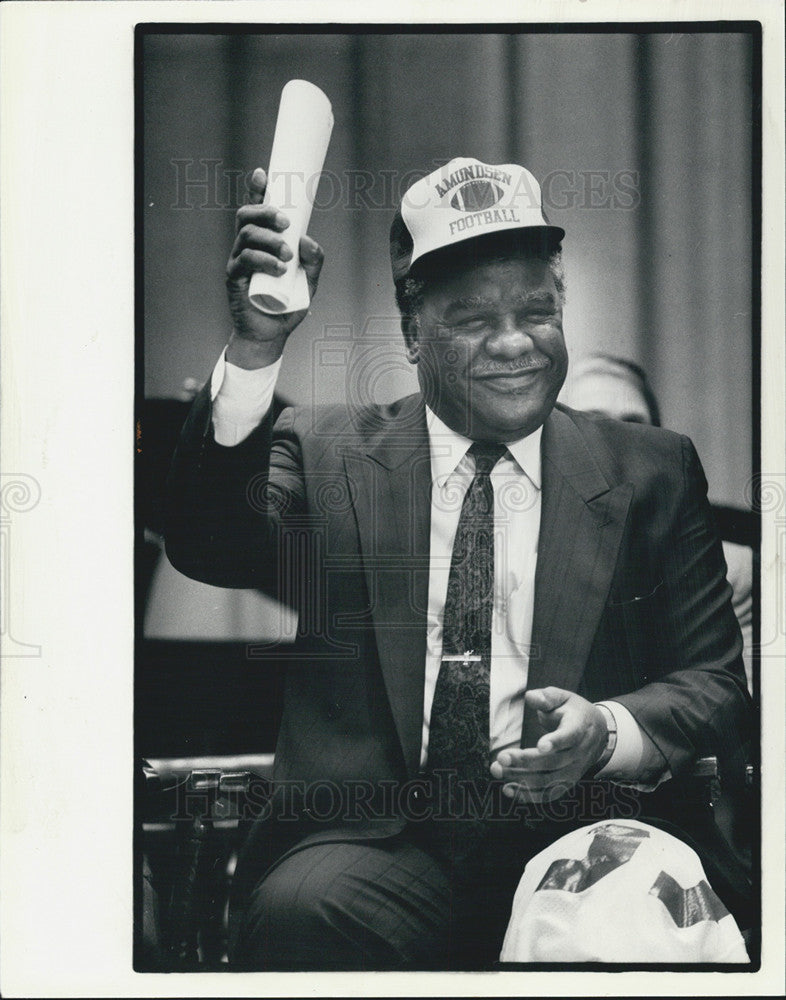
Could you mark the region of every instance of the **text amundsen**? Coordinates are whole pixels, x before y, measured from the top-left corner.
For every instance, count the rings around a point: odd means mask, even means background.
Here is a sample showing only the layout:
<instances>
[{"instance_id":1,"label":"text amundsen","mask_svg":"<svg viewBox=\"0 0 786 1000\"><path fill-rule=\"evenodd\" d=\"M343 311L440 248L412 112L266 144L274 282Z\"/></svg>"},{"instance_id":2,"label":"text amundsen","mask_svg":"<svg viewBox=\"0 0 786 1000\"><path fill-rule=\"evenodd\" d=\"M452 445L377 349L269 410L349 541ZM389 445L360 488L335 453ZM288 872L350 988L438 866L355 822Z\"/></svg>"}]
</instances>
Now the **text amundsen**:
<instances>
[{"instance_id":1,"label":"text amundsen","mask_svg":"<svg viewBox=\"0 0 786 1000\"><path fill-rule=\"evenodd\" d=\"M484 165L475 164L460 168L449 175L445 181L435 186L437 194L442 197L458 184L472 179L487 179L500 181L509 185L512 179L510 174L495 168Z\"/></svg>"}]
</instances>

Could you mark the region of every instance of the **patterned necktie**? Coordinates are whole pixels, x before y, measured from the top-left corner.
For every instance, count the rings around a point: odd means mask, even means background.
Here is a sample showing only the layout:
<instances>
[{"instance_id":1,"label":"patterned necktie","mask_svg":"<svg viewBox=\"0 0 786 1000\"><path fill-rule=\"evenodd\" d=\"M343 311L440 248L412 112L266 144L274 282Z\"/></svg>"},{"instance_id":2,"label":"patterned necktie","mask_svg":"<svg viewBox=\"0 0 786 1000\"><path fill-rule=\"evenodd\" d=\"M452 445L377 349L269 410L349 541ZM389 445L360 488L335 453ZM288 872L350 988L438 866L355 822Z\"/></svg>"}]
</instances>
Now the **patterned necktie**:
<instances>
[{"instance_id":1,"label":"patterned necktie","mask_svg":"<svg viewBox=\"0 0 786 1000\"><path fill-rule=\"evenodd\" d=\"M434 776L437 816L432 827L437 848L454 863L462 862L479 844L485 828L472 801L479 805L490 782L489 705L492 615L494 591L494 495L490 472L506 450L505 445L477 442L468 450L475 460L476 471L464 499L453 547L444 612L442 661L435 688L429 731L427 772L443 772Z\"/></svg>"}]
</instances>

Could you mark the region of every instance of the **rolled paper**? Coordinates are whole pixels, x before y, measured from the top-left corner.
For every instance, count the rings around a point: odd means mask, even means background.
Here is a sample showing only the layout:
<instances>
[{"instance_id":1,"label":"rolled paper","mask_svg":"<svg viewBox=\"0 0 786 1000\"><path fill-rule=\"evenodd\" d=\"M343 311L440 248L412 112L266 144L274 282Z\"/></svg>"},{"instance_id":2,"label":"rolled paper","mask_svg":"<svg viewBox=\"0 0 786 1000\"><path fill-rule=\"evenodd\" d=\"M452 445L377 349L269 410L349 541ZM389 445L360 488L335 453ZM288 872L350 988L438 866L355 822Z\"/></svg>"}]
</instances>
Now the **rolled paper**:
<instances>
[{"instance_id":1,"label":"rolled paper","mask_svg":"<svg viewBox=\"0 0 786 1000\"><path fill-rule=\"evenodd\" d=\"M291 80L282 90L268 173L268 180L264 202L272 204L289 218L291 225L281 234L294 255L286 265L286 271L279 276L258 272L252 275L249 287L249 299L255 307L269 314L284 314L308 308L310 301L307 278L299 259L299 241L307 229L334 122L330 101L319 88L304 80Z\"/></svg>"}]
</instances>

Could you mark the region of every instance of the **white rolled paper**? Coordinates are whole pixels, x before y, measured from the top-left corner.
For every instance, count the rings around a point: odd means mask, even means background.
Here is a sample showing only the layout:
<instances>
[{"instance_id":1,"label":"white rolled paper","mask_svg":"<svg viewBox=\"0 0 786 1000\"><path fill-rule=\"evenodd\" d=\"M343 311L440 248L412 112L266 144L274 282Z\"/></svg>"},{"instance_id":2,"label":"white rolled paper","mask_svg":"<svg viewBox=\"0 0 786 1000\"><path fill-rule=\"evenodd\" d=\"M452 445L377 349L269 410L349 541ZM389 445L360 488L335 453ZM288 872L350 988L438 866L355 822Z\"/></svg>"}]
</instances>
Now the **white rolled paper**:
<instances>
[{"instance_id":1,"label":"white rolled paper","mask_svg":"<svg viewBox=\"0 0 786 1000\"><path fill-rule=\"evenodd\" d=\"M251 276L248 298L255 307L268 314L283 314L308 308L310 301L306 274L299 260L299 241L307 229L334 122L330 101L318 87L304 80L291 80L282 90L268 173L268 181L264 202L273 204L289 218L290 224L282 235L293 254L284 274L276 276L258 272Z\"/></svg>"}]
</instances>

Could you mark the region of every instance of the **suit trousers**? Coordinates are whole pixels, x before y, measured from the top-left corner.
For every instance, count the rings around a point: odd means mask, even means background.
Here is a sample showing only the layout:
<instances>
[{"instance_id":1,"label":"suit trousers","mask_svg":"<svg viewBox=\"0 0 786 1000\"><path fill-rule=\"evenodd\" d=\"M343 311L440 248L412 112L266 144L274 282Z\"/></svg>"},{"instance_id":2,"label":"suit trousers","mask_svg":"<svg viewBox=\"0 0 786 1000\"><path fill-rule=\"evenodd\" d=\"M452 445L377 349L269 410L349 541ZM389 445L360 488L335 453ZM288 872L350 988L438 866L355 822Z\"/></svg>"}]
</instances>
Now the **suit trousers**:
<instances>
[{"instance_id":1,"label":"suit trousers","mask_svg":"<svg viewBox=\"0 0 786 1000\"><path fill-rule=\"evenodd\" d=\"M233 966L240 970L454 970L488 969L498 959L517 886L527 860L537 845L521 842L521 829L490 831L475 863L454 868L433 849L428 823L410 824L398 835L377 840L329 842L297 846L269 870L251 893Z\"/></svg>"}]
</instances>

